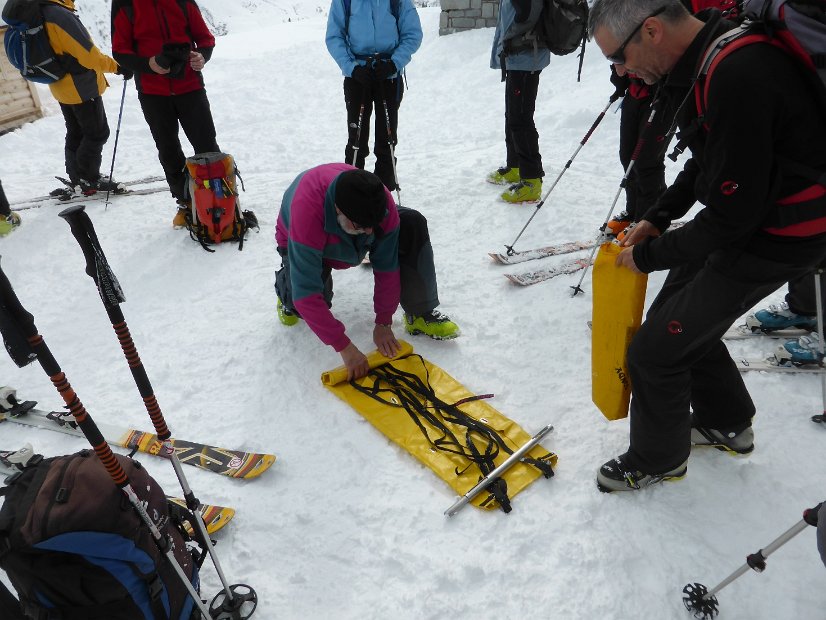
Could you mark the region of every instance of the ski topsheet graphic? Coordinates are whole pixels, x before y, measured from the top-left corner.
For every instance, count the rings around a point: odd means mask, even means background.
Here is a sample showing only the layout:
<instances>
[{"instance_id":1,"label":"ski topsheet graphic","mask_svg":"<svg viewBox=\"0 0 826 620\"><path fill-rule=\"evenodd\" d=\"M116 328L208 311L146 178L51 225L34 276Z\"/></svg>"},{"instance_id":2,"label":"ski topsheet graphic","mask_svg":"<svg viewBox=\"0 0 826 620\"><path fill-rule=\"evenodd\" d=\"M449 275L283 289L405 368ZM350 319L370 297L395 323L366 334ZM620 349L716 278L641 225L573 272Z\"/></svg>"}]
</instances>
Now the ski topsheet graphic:
<instances>
[{"instance_id":1,"label":"ski topsheet graphic","mask_svg":"<svg viewBox=\"0 0 826 620\"><path fill-rule=\"evenodd\" d=\"M521 274L505 274L505 277L513 283L522 286L528 286L545 281L560 275L573 274L585 268L589 263L586 257L561 264L556 266L532 271Z\"/></svg>"},{"instance_id":2,"label":"ski topsheet graphic","mask_svg":"<svg viewBox=\"0 0 826 620\"><path fill-rule=\"evenodd\" d=\"M232 478L255 478L268 469L277 459L271 454L240 451L200 443L174 439L173 444L179 460L183 463ZM20 405L32 405L19 414L8 413L0 413L0 421L6 420L24 425L56 431L78 437L84 436L68 412L50 412L34 409L32 401L28 401ZM155 434L126 427L121 427L104 423L97 424L107 442L130 450L134 450L158 456L162 447L162 443Z\"/></svg>"}]
</instances>

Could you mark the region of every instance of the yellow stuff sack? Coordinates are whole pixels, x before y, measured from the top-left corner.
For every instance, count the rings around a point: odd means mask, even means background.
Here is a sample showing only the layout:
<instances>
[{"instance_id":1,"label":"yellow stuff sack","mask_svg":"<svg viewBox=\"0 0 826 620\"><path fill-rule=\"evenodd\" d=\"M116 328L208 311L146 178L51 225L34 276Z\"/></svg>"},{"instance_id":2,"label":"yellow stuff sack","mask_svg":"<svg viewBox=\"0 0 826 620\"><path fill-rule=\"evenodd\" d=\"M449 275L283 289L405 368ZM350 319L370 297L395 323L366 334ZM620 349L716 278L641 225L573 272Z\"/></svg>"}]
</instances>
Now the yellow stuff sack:
<instances>
[{"instance_id":1,"label":"yellow stuff sack","mask_svg":"<svg viewBox=\"0 0 826 620\"><path fill-rule=\"evenodd\" d=\"M592 363L592 400L608 420L615 420L627 417L631 394L631 384L626 361L626 353L631 340L640 326L647 284L647 275L634 273L629 268L616 266L615 261L622 248L614 243L605 243L600 247L593 269Z\"/></svg>"}]
</instances>

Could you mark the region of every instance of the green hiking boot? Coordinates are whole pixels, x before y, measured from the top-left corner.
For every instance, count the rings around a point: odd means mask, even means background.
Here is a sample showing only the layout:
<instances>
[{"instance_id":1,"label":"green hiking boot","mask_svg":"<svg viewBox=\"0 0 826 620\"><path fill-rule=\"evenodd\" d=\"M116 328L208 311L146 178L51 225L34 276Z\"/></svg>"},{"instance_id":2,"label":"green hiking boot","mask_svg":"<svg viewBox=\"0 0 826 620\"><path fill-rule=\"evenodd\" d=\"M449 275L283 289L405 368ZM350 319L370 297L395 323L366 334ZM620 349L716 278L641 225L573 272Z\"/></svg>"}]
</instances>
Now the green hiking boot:
<instances>
[{"instance_id":1,"label":"green hiking boot","mask_svg":"<svg viewBox=\"0 0 826 620\"><path fill-rule=\"evenodd\" d=\"M498 185L510 185L520 182L519 168L501 167L489 174L486 179L487 182Z\"/></svg>"},{"instance_id":2,"label":"green hiking boot","mask_svg":"<svg viewBox=\"0 0 826 620\"><path fill-rule=\"evenodd\" d=\"M11 212L8 216L4 217L0 216L0 236L6 236L15 228L21 225L21 216L16 212Z\"/></svg>"},{"instance_id":3,"label":"green hiking boot","mask_svg":"<svg viewBox=\"0 0 826 620\"><path fill-rule=\"evenodd\" d=\"M538 202L541 197L542 182L541 178L536 178L532 179L522 179L517 183L510 186L508 190L501 195L503 201L513 204Z\"/></svg>"},{"instance_id":4,"label":"green hiking boot","mask_svg":"<svg viewBox=\"0 0 826 620\"><path fill-rule=\"evenodd\" d=\"M436 340L446 340L455 338L459 336L460 332L459 328L449 317L434 309L424 315L416 316L405 313L404 318L406 332L411 335L424 334Z\"/></svg>"},{"instance_id":5,"label":"green hiking boot","mask_svg":"<svg viewBox=\"0 0 826 620\"><path fill-rule=\"evenodd\" d=\"M296 325L300 319L300 317L284 308L280 298L277 301L277 311L278 317L281 323L286 326L290 327Z\"/></svg>"}]
</instances>

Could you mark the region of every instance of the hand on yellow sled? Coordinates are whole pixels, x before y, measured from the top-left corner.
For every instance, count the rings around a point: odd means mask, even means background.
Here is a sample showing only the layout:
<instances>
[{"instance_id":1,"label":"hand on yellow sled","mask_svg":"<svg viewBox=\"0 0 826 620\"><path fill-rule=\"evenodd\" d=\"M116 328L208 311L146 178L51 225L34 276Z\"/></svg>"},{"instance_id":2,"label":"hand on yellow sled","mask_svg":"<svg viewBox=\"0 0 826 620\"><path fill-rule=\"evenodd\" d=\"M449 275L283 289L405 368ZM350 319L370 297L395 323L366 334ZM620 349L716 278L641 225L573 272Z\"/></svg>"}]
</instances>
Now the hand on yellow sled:
<instances>
[{"instance_id":1,"label":"hand on yellow sled","mask_svg":"<svg viewBox=\"0 0 826 620\"><path fill-rule=\"evenodd\" d=\"M370 367L366 356L351 342L340 353L343 361L346 368L348 381L363 378L369 371Z\"/></svg>"},{"instance_id":2,"label":"hand on yellow sled","mask_svg":"<svg viewBox=\"0 0 826 620\"><path fill-rule=\"evenodd\" d=\"M391 358L398 354L401 347L394 334L390 325L376 324L373 333L373 340L376 345L378 351L387 358Z\"/></svg>"}]
</instances>

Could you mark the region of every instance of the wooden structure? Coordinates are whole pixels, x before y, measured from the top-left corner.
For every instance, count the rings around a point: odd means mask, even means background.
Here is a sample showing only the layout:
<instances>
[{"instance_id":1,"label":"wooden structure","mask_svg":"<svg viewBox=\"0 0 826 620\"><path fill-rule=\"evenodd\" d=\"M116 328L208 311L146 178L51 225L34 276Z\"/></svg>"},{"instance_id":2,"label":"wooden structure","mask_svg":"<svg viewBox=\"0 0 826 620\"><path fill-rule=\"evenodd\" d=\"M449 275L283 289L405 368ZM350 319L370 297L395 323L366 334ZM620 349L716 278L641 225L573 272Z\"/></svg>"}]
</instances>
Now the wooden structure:
<instances>
[{"instance_id":1,"label":"wooden structure","mask_svg":"<svg viewBox=\"0 0 826 620\"><path fill-rule=\"evenodd\" d=\"M40 101L36 91L35 85L27 81L22 77L17 69L12 66L4 53L0 51L0 134L10 131L26 123L43 117ZM6 29L5 25L0 25L0 41L4 37Z\"/></svg>"}]
</instances>

